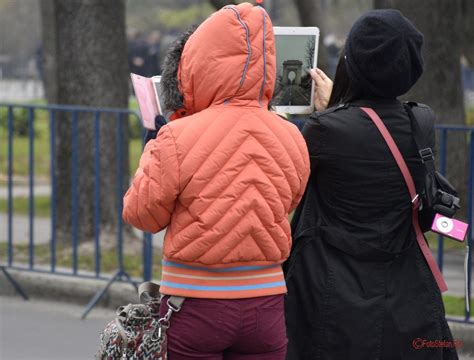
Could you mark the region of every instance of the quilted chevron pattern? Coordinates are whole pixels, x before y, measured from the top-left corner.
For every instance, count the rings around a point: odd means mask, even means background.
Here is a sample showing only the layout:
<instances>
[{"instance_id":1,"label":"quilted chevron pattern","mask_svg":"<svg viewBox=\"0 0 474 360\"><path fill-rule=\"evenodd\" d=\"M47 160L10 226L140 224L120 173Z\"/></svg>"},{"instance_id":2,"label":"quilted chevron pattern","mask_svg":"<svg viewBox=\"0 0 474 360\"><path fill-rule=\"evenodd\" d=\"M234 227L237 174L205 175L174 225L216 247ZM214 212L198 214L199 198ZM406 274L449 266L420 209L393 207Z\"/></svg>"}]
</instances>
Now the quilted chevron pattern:
<instances>
[{"instance_id":1,"label":"quilted chevron pattern","mask_svg":"<svg viewBox=\"0 0 474 360\"><path fill-rule=\"evenodd\" d=\"M172 241L165 242L165 253L176 260L189 261L205 264L232 263L243 261L280 261L288 256L290 241L290 231L287 219L288 213L294 206L302 190L301 174L297 169L304 168L305 145L298 147L298 132L294 127L273 114L258 108L248 115L248 109L231 108L222 110L210 109L172 124L171 130L178 145L179 161L181 165L180 177L183 184L168 236L172 234ZM198 142L194 142L194 135L201 132Z\"/></svg>"},{"instance_id":2,"label":"quilted chevron pattern","mask_svg":"<svg viewBox=\"0 0 474 360\"><path fill-rule=\"evenodd\" d=\"M297 128L267 109L275 84L275 58L274 39L270 20L264 10L247 3L222 9L207 20L191 35L183 50L178 73L187 116L171 122L161 129L157 139L147 144L134 180L124 199L124 219L140 229L156 232L168 226L164 246L164 258L178 264L201 267L197 270L193 268L176 273L177 266L173 265L166 282L186 291L221 291L221 285L202 283L201 278L212 279L211 275L202 271L202 266L209 268L251 266L251 273L245 273L243 278L268 279L255 281L250 291L271 287L269 283L277 285L279 293L285 291L282 275L253 273L266 270L258 268L278 264L287 258L291 245L291 238L288 214L295 208L304 192L309 173L309 160L305 142ZM233 287L238 291L245 283L240 276L232 276L240 283Z\"/></svg>"}]
</instances>

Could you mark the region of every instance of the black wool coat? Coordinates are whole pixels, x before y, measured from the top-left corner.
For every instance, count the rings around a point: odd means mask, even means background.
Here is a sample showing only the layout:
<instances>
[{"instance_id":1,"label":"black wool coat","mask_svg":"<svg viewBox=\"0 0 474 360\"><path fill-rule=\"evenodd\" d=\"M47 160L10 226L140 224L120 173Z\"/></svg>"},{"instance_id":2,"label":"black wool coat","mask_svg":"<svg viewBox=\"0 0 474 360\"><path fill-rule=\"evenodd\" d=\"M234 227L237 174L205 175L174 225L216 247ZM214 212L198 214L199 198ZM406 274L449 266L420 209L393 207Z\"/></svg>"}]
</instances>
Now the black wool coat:
<instances>
[{"instance_id":1,"label":"black wool coat","mask_svg":"<svg viewBox=\"0 0 474 360\"><path fill-rule=\"evenodd\" d=\"M361 100L313 114L302 131L309 149L312 171L305 195L293 218L292 226L294 243L290 257L284 265L288 289L285 307L289 342L287 360L419 360L458 359L455 349L447 347L453 339L447 324L440 291L417 244L412 222L410 197L402 175L382 136L367 115L360 110L360 106L371 107L378 113L397 144L410 170L418 190L422 187L423 169L411 131L410 121L402 103L396 100ZM425 137L434 145L434 128L431 122ZM446 341L443 347L428 347L428 341Z\"/></svg>"}]
</instances>

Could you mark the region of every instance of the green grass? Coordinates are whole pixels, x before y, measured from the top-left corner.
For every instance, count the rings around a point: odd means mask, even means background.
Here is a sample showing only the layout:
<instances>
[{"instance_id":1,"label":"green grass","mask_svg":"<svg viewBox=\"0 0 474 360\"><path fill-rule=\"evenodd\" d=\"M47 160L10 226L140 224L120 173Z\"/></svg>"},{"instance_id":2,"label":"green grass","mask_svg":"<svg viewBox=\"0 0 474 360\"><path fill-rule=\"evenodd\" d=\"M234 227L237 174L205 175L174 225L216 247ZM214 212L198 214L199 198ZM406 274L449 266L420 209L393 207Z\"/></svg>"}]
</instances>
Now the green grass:
<instances>
[{"instance_id":1,"label":"green grass","mask_svg":"<svg viewBox=\"0 0 474 360\"><path fill-rule=\"evenodd\" d=\"M466 245L465 243L462 243L451 239L446 237L444 237L443 248L445 250L461 250L465 249ZM431 232L429 232L425 234L428 241L429 245L432 250L437 250L438 248L438 234L434 233L430 231Z\"/></svg>"},{"instance_id":2,"label":"green grass","mask_svg":"<svg viewBox=\"0 0 474 360\"><path fill-rule=\"evenodd\" d=\"M466 124L469 125L474 125L474 107L468 107L470 108L466 108Z\"/></svg>"},{"instance_id":3,"label":"green grass","mask_svg":"<svg viewBox=\"0 0 474 360\"><path fill-rule=\"evenodd\" d=\"M34 154L34 175L43 179L48 179L50 174L50 137L49 114L46 110L35 110L34 131L35 135L33 144ZM26 177L29 173L29 154L30 148L28 136L13 136L13 176ZM4 186L7 182L4 178L8 171L8 133L5 126L0 126L0 175L3 175L1 181L0 186ZM141 139L131 139L129 147L130 156L129 161L131 175L137 167L142 150ZM14 128L24 121L25 114L19 109L14 111L15 116ZM129 106L130 110L134 110L138 111L138 106L135 99L131 97ZM6 111L0 112L0 122L6 122ZM44 104L44 101L35 101L34 104ZM138 124L133 123L133 126L142 126ZM130 122L137 122L135 118Z\"/></svg>"},{"instance_id":4,"label":"green grass","mask_svg":"<svg viewBox=\"0 0 474 360\"><path fill-rule=\"evenodd\" d=\"M49 196L35 196L34 201L34 210L35 216L40 217L50 217L50 207L51 205ZM29 197L13 197L13 213L16 214L25 215L29 214ZM0 199L0 213L6 213L8 204L6 199Z\"/></svg>"},{"instance_id":5,"label":"green grass","mask_svg":"<svg viewBox=\"0 0 474 360\"><path fill-rule=\"evenodd\" d=\"M34 124L34 131L35 135L34 140L34 173L39 176L44 177L49 175L50 150L49 139L49 122L47 112L39 110L36 113ZM29 138L16 135L13 138L13 171L14 175L18 175L25 176L29 174ZM7 174L8 168L8 137L8 133L4 127L0 127L0 174Z\"/></svg>"},{"instance_id":6,"label":"green grass","mask_svg":"<svg viewBox=\"0 0 474 360\"><path fill-rule=\"evenodd\" d=\"M124 252L124 267L128 274L133 277L143 277L143 258L140 250L136 254ZM117 254L115 249L102 249L100 261L101 273L106 274L114 273L118 268ZM91 245L86 248L78 248L78 270L91 272L95 271L95 256ZM72 269L72 264L73 260L71 247L60 244L56 246L56 266L61 268ZM51 258L50 255L50 244L42 244L34 246L34 261L35 265L50 265ZM13 258L16 265L21 264L27 264L29 260L29 248L27 244L15 244L13 251ZM153 262L153 278L159 278L161 275L161 253L158 249L154 249ZM0 243L0 262L6 262L7 258L7 243Z\"/></svg>"},{"instance_id":7,"label":"green grass","mask_svg":"<svg viewBox=\"0 0 474 360\"><path fill-rule=\"evenodd\" d=\"M141 139L132 139L130 140L129 149L129 154L130 160L129 164L130 168L130 175L133 176L138 166L140 157L142 153L143 150L142 141Z\"/></svg>"},{"instance_id":8,"label":"green grass","mask_svg":"<svg viewBox=\"0 0 474 360\"><path fill-rule=\"evenodd\" d=\"M458 316L464 316L465 308L465 299L462 297L458 297L450 295L443 295L443 300L445 308L446 313L447 315ZM470 306L472 310L474 305L474 300L471 300L471 304Z\"/></svg>"}]
</instances>

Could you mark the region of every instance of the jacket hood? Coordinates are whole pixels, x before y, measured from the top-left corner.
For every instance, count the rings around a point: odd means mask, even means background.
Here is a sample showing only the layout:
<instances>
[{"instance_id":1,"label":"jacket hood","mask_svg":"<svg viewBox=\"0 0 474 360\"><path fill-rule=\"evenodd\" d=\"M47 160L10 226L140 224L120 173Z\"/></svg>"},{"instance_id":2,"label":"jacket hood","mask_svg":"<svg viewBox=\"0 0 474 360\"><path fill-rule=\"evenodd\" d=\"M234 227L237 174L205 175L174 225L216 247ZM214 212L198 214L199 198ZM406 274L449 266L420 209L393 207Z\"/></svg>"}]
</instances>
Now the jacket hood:
<instances>
[{"instance_id":1,"label":"jacket hood","mask_svg":"<svg viewBox=\"0 0 474 360\"><path fill-rule=\"evenodd\" d=\"M193 32L186 33L177 41L165 60L162 84L168 95L175 98L164 101L173 110L178 110L177 97L181 97L183 108L180 115L190 115L214 105L225 103L240 105L254 105L266 108L273 94L276 76L275 44L272 23L266 11L261 7L246 3L235 6L227 6L214 13ZM171 78L175 74L177 81L178 89ZM179 65L176 60L180 52Z\"/></svg>"}]
</instances>

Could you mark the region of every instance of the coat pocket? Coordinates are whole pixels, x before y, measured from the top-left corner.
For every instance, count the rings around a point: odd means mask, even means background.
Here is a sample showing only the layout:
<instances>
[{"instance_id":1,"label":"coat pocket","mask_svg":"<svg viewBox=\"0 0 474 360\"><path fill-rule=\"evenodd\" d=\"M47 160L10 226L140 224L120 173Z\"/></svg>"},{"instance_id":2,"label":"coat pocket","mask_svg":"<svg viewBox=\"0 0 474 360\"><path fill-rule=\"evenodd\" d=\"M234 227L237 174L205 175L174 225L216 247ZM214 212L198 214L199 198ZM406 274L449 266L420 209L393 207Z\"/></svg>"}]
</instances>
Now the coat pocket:
<instances>
[{"instance_id":1,"label":"coat pocket","mask_svg":"<svg viewBox=\"0 0 474 360\"><path fill-rule=\"evenodd\" d=\"M284 262L282 266L285 277L287 281L292 275L296 261L298 260L300 254L308 244L312 241L314 233L315 228L310 228L300 233L295 235L293 241L293 247L291 250L290 255L286 261Z\"/></svg>"}]
</instances>

